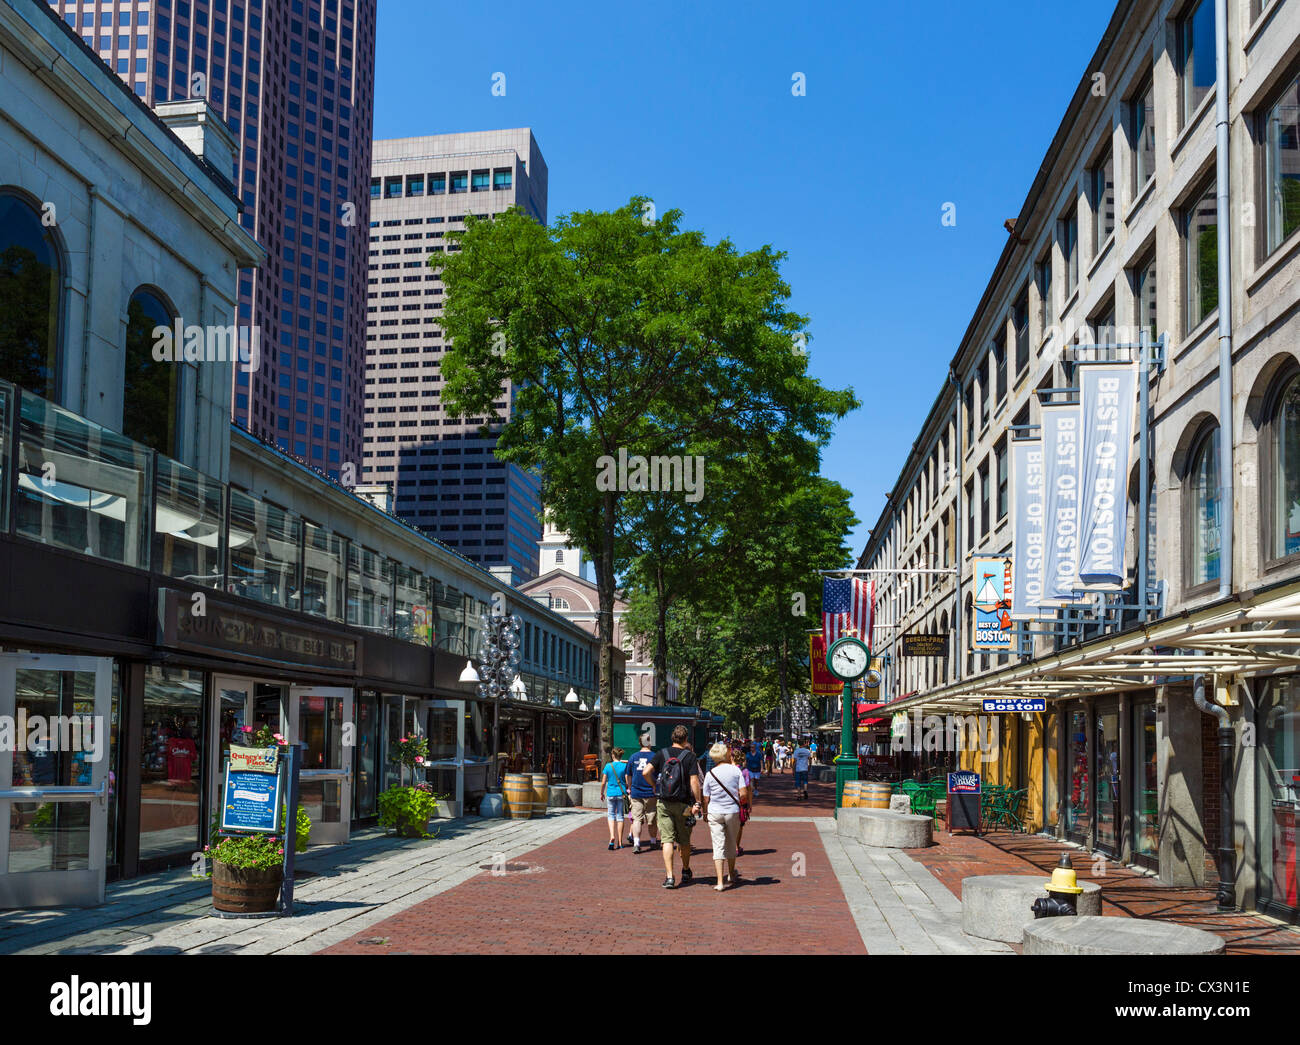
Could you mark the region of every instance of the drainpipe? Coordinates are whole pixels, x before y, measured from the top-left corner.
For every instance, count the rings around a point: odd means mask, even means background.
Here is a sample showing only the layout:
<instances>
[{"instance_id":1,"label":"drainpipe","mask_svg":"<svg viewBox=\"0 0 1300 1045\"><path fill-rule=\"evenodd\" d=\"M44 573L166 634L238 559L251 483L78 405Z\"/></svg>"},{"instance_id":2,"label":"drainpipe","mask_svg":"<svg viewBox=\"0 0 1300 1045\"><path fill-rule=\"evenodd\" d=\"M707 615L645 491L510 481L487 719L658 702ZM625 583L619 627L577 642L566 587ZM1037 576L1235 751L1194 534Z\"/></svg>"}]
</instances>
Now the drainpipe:
<instances>
[{"instance_id":1,"label":"drainpipe","mask_svg":"<svg viewBox=\"0 0 1300 1045\"><path fill-rule=\"evenodd\" d=\"M1231 595L1233 588L1233 525L1234 521L1233 458L1234 427L1233 422L1231 253L1229 183L1229 95L1227 35L1228 17L1228 0L1215 0L1216 66L1216 161L1219 367L1220 482L1219 499L1220 523L1220 597Z\"/></svg>"},{"instance_id":2,"label":"drainpipe","mask_svg":"<svg viewBox=\"0 0 1300 1045\"><path fill-rule=\"evenodd\" d=\"M955 680L962 680L964 676L965 653L963 640L964 626L964 611L962 599L963 553L963 536L965 524L965 507L962 502L964 491L964 453L961 408L963 400L962 387L955 370L951 367L947 378L955 391L954 419L956 456L948 462L949 470L955 469L957 486L955 499L954 532L955 603L953 620L956 641L952 653Z\"/></svg>"},{"instance_id":3,"label":"drainpipe","mask_svg":"<svg viewBox=\"0 0 1300 1045\"><path fill-rule=\"evenodd\" d=\"M1205 676L1197 673L1193 680L1193 698L1196 705L1203 713L1212 715L1218 720L1218 745L1220 760L1220 819L1217 858L1219 881L1217 900L1218 910L1223 912L1236 910L1235 895L1235 852L1232 836L1234 814L1232 790L1232 762L1235 734L1226 709L1207 700L1205 694Z\"/></svg>"}]
</instances>

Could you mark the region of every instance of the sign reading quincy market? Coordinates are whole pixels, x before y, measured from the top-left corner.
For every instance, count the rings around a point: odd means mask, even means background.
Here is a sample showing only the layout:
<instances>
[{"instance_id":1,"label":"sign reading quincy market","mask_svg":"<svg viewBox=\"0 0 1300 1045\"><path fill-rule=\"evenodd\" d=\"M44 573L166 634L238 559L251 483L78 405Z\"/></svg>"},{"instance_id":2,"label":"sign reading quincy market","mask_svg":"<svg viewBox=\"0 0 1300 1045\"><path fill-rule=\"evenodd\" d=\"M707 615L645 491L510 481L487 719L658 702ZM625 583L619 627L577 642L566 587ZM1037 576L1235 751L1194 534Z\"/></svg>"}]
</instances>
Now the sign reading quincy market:
<instances>
[{"instance_id":1,"label":"sign reading quincy market","mask_svg":"<svg viewBox=\"0 0 1300 1045\"><path fill-rule=\"evenodd\" d=\"M1014 621L1033 621L1064 606L1086 606L1094 592L1117 592L1124 588L1128 516L1128 474L1134 440L1138 363L1080 362L1078 402L1042 404L1039 437L1013 440L1010 455L1013 527L1011 556L973 559L975 592L970 633L972 650L1007 650L1014 646Z\"/></svg>"}]
</instances>

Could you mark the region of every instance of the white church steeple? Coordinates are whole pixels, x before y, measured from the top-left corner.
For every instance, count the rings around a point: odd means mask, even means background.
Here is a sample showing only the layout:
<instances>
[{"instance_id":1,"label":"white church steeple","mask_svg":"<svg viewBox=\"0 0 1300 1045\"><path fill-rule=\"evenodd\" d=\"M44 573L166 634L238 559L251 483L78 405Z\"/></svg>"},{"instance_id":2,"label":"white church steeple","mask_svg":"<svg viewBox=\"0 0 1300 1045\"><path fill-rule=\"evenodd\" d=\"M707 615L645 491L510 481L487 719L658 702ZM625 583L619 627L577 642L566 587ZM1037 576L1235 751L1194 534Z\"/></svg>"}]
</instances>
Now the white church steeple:
<instances>
[{"instance_id":1,"label":"white church steeple","mask_svg":"<svg viewBox=\"0 0 1300 1045\"><path fill-rule=\"evenodd\" d=\"M539 542L539 566L538 575L541 576L558 569L585 579L587 574L587 564L581 548L571 547L569 534L549 521L545 521L543 537Z\"/></svg>"}]
</instances>

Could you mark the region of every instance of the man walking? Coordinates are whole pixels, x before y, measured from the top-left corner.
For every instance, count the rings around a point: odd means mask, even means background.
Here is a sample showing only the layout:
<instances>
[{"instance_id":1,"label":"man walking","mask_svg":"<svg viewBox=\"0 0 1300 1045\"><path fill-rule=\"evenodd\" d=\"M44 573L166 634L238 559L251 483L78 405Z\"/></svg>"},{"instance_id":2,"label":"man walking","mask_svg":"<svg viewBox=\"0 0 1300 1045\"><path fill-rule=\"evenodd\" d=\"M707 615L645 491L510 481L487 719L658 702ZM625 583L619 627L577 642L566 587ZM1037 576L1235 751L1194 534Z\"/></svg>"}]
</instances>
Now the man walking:
<instances>
[{"instance_id":1,"label":"man walking","mask_svg":"<svg viewBox=\"0 0 1300 1045\"><path fill-rule=\"evenodd\" d=\"M629 779L632 823L631 834L635 855L642 851L642 831L646 834L645 848L651 848L657 843L656 832L656 801L654 787L643 774L645 769L651 762L653 755L647 739L643 737L640 750L631 756L627 764L627 775Z\"/></svg>"},{"instance_id":2,"label":"man walking","mask_svg":"<svg viewBox=\"0 0 1300 1045\"><path fill-rule=\"evenodd\" d=\"M795 787L802 790L802 799L806 800L808 796L808 786L809 766L811 758L811 751L800 738L792 754Z\"/></svg>"},{"instance_id":3,"label":"man walking","mask_svg":"<svg viewBox=\"0 0 1300 1045\"><path fill-rule=\"evenodd\" d=\"M667 875L662 887L671 889L676 887L673 871L673 854L675 849L680 849L682 865L681 876L683 884L692 878L690 863L691 852L690 833L696 816L702 815L702 791L698 760L686 743L689 734L686 725L677 725L672 732L672 746L656 753L642 771L644 779L654 786L657 796L657 820Z\"/></svg>"},{"instance_id":4,"label":"man walking","mask_svg":"<svg viewBox=\"0 0 1300 1045\"><path fill-rule=\"evenodd\" d=\"M761 753L755 743L749 742L745 757L745 766L748 770L750 775L750 792L751 798L757 796L757 785L761 777L763 760Z\"/></svg>"}]
</instances>

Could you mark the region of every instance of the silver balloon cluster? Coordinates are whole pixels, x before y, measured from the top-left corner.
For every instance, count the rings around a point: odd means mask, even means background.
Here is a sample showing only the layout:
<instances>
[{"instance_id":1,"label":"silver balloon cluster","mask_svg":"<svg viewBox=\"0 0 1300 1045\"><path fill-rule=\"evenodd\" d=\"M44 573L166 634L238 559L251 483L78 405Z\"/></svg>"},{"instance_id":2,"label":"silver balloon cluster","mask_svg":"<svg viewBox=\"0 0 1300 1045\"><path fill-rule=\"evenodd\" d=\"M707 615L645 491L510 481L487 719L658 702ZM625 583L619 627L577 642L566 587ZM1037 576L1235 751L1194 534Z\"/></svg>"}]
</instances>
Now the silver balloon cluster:
<instances>
[{"instance_id":1,"label":"silver balloon cluster","mask_svg":"<svg viewBox=\"0 0 1300 1045\"><path fill-rule=\"evenodd\" d=\"M477 687L478 696L484 699L500 700L510 695L509 687L516 675L520 659L520 636L522 621L518 614L482 613L479 618L481 629L481 637L478 652L480 682Z\"/></svg>"},{"instance_id":2,"label":"silver balloon cluster","mask_svg":"<svg viewBox=\"0 0 1300 1045\"><path fill-rule=\"evenodd\" d=\"M802 734L809 732L814 724L814 716L813 709L809 701L803 698L796 698L792 701L791 712L792 725L797 733Z\"/></svg>"}]
</instances>

